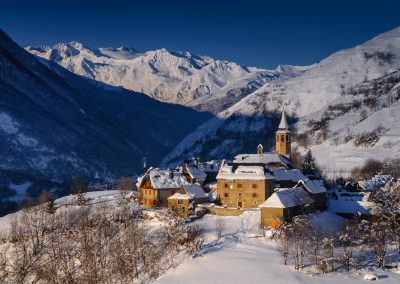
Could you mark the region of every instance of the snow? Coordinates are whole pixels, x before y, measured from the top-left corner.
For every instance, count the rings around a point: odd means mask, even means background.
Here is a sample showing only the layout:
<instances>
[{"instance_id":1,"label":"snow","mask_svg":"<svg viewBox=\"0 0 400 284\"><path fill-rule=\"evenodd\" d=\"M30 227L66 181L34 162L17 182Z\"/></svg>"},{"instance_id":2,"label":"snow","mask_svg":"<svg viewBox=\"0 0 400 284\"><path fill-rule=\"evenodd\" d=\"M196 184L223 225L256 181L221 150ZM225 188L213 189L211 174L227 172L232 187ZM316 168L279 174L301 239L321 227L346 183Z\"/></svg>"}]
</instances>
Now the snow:
<instances>
[{"instance_id":1,"label":"snow","mask_svg":"<svg viewBox=\"0 0 400 284\"><path fill-rule=\"evenodd\" d=\"M18 123L15 122L8 114L4 113L0 113L0 129L1 129L7 133L10 134L16 134L18 131L19 130Z\"/></svg>"},{"instance_id":2,"label":"snow","mask_svg":"<svg viewBox=\"0 0 400 284\"><path fill-rule=\"evenodd\" d=\"M296 187L303 185L307 191L308 190L310 193L315 194L322 193L326 193L326 189L324 185L322 180L316 180L307 179L303 180L300 180Z\"/></svg>"},{"instance_id":3,"label":"snow","mask_svg":"<svg viewBox=\"0 0 400 284\"><path fill-rule=\"evenodd\" d=\"M306 178L300 170L296 169L292 169L288 170L284 168L277 168L275 169L270 169L272 173L276 178L277 181L283 181L290 180L294 182L298 182L300 180L305 180Z\"/></svg>"},{"instance_id":4,"label":"snow","mask_svg":"<svg viewBox=\"0 0 400 284\"><path fill-rule=\"evenodd\" d=\"M272 152L268 153L256 154L240 154L235 157L233 162L239 164L263 164L265 165L273 163L273 164L278 163L280 163L284 165L289 164L289 161L283 157L276 153Z\"/></svg>"},{"instance_id":5,"label":"snow","mask_svg":"<svg viewBox=\"0 0 400 284\"><path fill-rule=\"evenodd\" d=\"M264 207L269 208L287 208L304 205L313 203L313 201L302 188L278 188L266 201L259 205L260 208Z\"/></svg>"},{"instance_id":6,"label":"snow","mask_svg":"<svg viewBox=\"0 0 400 284\"><path fill-rule=\"evenodd\" d=\"M9 198L9 200L14 201L20 201L26 198L27 196L27 190L34 184L30 182L25 182L21 184L16 184L10 183L8 187L16 192L16 195Z\"/></svg>"},{"instance_id":7,"label":"snow","mask_svg":"<svg viewBox=\"0 0 400 284\"><path fill-rule=\"evenodd\" d=\"M166 199L170 199L185 200L192 199L193 197L188 194L174 193L176 194L174 194L171 196Z\"/></svg>"},{"instance_id":8,"label":"snow","mask_svg":"<svg viewBox=\"0 0 400 284\"><path fill-rule=\"evenodd\" d=\"M227 151L234 145L238 145L241 137L252 133L248 130L259 126L262 120L264 129L270 122L270 113L279 113L284 106L287 115L297 117L298 121L295 126L298 132L307 134L310 139L309 147L312 151L319 165L329 174L349 174L353 167L362 165L369 157L381 160L388 158L400 158L400 105L398 101L391 105L387 105L379 109L371 109L365 106L350 111L330 121L327 140L316 143L316 133L311 132L307 124L310 120L320 121L329 105L351 102L357 99L362 101L362 95L355 96L348 94L342 95L342 87L347 91L353 88L359 88L363 84L373 84L372 80L386 76L396 70L400 69L400 27L353 48L337 52L318 63L311 66L297 76L278 81L269 82L228 108L218 113L217 117L205 123L179 143L164 159L162 164L167 165L172 161L183 154L188 155L197 155L202 152L201 145L205 144L205 140L211 141L215 147L206 150L211 155L204 157L209 159L213 158L212 154ZM347 134L356 135L363 132L372 130L381 124L387 129L382 134L379 142L374 147L356 147L353 140L347 143L343 141ZM366 59L365 54L373 54L377 52L390 52L393 56L392 62L382 62L376 58ZM235 129L237 139L224 145L225 137L219 137L215 134L226 129ZM239 123L244 117L261 117L249 124ZM361 121L360 117L364 110L368 117ZM396 88L386 95L395 95L398 89ZM274 139L274 132L264 139ZM390 143L390 148L384 147ZM237 151L242 151L239 145ZM379 100L386 99L381 96Z\"/></svg>"},{"instance_id":9,"label":"snow","mask_svg":"<svg viewBox=\"0 0 400 284\"><path fill-rule=\"evenodd\" d=\"M127 89L144 93L158 100L165 102L185 105L193 107L202 107L206 111L220 111L224 104L229 103L228 99L234 103L244 95L242 94L253 90L247 86L260 86L267 82L297 75L303 68L292 66L287 66L271 70L247 67L232 62L216 60L207 56L193 55L188 52L171 52L163 48L159 50L140 52L128 47L92 49L80 43L74 41L69 43L62 43L51 46L27 47L26 50L37 56L54 61L70 71L114 86L122 86ZM232 94L226 100L227 94Z\"/></svg>"},{"instance_id":10,"label":"snow","mask_svg":"<svg viewBox=\"0 0 400 284\"><path fill-rule=\"evenodd\" d=\"M365 215L369 215L371 210L375 206L373 202L368 201L369 197L369 193L356 193L344 192L346 193L335 192L335 196L337 196L337 199L332 198L328 199L329 205L329 209L334 212L340 214Z\"/></svg>"},{"instance_id":11,"label":"snow","mask_svg":"<svg viewBox=\"0 0 400 284\"><path fill-rule=\"evenodd\" d=\"M386 184L392 180L392 177L388 175L375 175L374 177L369 180L359 181L358 180L358 185L365 191L374 191L378 189Z\"/></svg>"},{"instance_id":12,"label":"snow","mask_svg":"<svg viewBox=\"0 0 400 284\"><path fill-rule=\"evenodd\" d=\"M206 195L202 187L198 184L194 183L195 184L189 184L183 185L183 188L187 194L193 198L206 198Z\"/></svg>"},{"instance_id":13,"label":"snow","mask_svg":"<svg viewBox=\"0 0 400 284\"><path fill-rule=\"evenodd\" d=\"M189 284L206 283L210 284L229 283L273 283L292 284L297 283L314 284L350 284L365 283L362 273L338 273L320 274L315 272L301 271L296 271L290 266L284 266L278 246L275 242L261 237L259 226L260 219L258 211L245 211L243 215L236 217L223 217L227 223L220 239L215 236L216 232L215 226L217 216L206 215L203 219L195 222L204 227L205 235L205 243L202 250L194 257L186 260L157 279L154 283L163 284ZM381 276L383 283L398 283L400 275L392 272L377 270L376 274ZM330 219L338 221L339 216Z\"/></svg>"},{"instance_id":14,"label":"snow","mask_svg":"<svg viewBox=\"0 0 400 284\"><path fill-rule=\"evenodd\" d=\"M271 175L264 173L264 168L260 166L239 166L236 168L232 166L228 165L223 165L225 166L222 166L217 176L217 179L221 179L232 180L238 179L259 180L264 180L268 178L269 179L273 178Z\"/></svg>"},{"instance_id":15,"label":"snow","mask_svg":"<svg viewBox=\"0 0 400 284\"><path fill-rule=\"evenodd\" d=\"M173 189L180 188L184 185L188 183L182 172L174 170L166 169L161 169L155 168L149 170L150 179L154 189Z\"/></svg>"},{"instance_id":16,"label":"snow","mask_svg":"<svg viewBox=\"0 0 400 284\"><path fill-rule=\"evenodd\" d=\"M370 281L377 280L378 278L378 276L376 274L372 273L368 273L364 275L363 279L366 280Z\"/></svg>"},{"instance_id":17,"label":"snow","mask_svg":"<svg viewBox=\"0 0 400 284\"><path fill-rule=\"evenodd\" d=\"M195 179L196 179L201 182L202 182L206 179L207 175L204 170L202 165L200 164L197 166L193 164L186 164L186 167L190 176Z\"/></svg>"}]
</instances>

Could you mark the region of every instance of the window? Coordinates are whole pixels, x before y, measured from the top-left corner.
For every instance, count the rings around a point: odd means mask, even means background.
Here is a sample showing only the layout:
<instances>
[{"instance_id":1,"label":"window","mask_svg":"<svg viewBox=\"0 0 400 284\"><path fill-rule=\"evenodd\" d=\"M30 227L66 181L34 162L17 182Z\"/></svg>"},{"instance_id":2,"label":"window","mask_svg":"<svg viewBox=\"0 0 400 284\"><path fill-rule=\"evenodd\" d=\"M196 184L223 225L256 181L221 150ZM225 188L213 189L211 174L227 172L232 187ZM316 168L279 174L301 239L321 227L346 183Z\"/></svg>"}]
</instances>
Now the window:
<instances>
[{"instance_id":1,"label":"window","mask_svg":"<svg viewBox=\"0 0 400 284\"><path fill-rule=\"evenodd\" d=\"M238 183L237 186L238 188L242 188L242 184L240 183Z\"/></svg>"},{"instance_id":2,"label":"window","mask_svg":"<svg viewBox=\"0 0 400 284\"><path fill-rule=\"evenodd\" d=\"M240 193L238 193L238 196L241 197L243 195Z\"/></svg>"},{"instance_id":3,"label":"window","mask_svg":"<svg viewBox=\"0 0 400 284\"><path fill-rule=\"evenodd\" d=\"M225 193L224 196L225 197L229 197L229 193Z\"/></svg>"},{"instance_id":4,"label":"window","mask_svg":"<svg viewBox=\"0 0 400 284\"><path fill-rule=\"evenodd\" d=\"M289 142L290 142L289 136L290 135L286 134L286 141Z\"/></svg>"},{"instance_id":5,"label":"window","mask_svg":"<svg viewBox=\"0 0 400 284\"><path fill-rule=\"evenodd\" d=\"M185 207L182 207L182 212L185 213Z\"/></svg>"},{"instance_id":6,"label":"window","mask_svg":"<svg viewBox=\"0 0 400 284\"><path fill-rule=\"evenodd\" d=\"M252 195L253 198L257 198L258 196L258 194L254 192Z\"/></svg>"},{"instance_id":7,"label":"window","mask_svg":"<svg viewBox=\"0 0 400 284\"><path fill-rule=\"evenodd\" d=\"M143 202L144 205L147 205L147 199L144 199Z\"/></svg>"},{"instance_id":8,"label":"window","mask_svg":"<svg viewBox=\"0 0 400 284\"><path fill-rule=\"evenodd\" d=\"M178 204L183 204L183 200L178 200Z\"/></svg>"},{"instance_id":9,"label":"window","mask_svg":"<svg viewBox=\"0 0 400 284\"><path fill-rule=\"evenodd\" d=\"M281 142L284 142L284 135L281 135Z\"/></svg>"},{"instance_id":10,"label":"window","mask_svg":"<svg viewBox=\"0 0 400 284\"><path fill-rule=\"evenodd\" d=\"M156 200L153 200L153 204L155 207L156 203Z\"/></svg>"},{"instance_id":11,"label":"window","mask_svg":"<svg viewBox=\"0 0 400 284\"><path fill-rule=\"evenodd\" d=\"M252 188L254 189L258 188L257 184L252 184Z\"/></svg>"},{"instance_id":12,"label":"window","mask_svg":"<svg viewBox=\"0 0 400 284\"><path fill-rule=\"evenodd\" d=\"M224 185L225 188L228 188L228 184L226 182Z\"/></svg>"}]
</instances>

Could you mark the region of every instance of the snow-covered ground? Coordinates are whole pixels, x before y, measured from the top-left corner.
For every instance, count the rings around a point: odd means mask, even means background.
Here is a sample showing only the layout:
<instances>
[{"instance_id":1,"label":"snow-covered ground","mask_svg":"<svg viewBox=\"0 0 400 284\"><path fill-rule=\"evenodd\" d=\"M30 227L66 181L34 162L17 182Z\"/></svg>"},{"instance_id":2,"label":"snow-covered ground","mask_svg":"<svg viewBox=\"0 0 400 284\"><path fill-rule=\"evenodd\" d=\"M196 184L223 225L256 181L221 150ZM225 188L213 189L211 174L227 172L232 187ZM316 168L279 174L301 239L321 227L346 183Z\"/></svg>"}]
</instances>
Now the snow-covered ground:
<instances>
[{"instance_id":1,"label":"snow-covered ground","mask_svg":"<svg viewBox=\"0 0 400 284\"><path fill-rule=\"evenodd\" d=\"M187 259L182 263L159 278L156 283L168 284L191 283L280 283L286 284L303 283L318 283L335 284L339 282L344 284L365 283L364 275L371 272L367 270L348 273L334 273L322 274L306 268L302 271L295 271L291 265L284 266L277 243L262 236L259 226L260 211L246 211L242 216L234 217L224 217L226 221L225 229L220 240L216 236L216 216L206 215L199 223L205 227L206 241L204 247L194 258ZM312 218L312 222L335 228L339 227L341 218L330 212L324 212ZM398 283L400 279L400 274L379 270L372 272L378 275L378 279L387 283Z\"/></svg>"},{"instance_id":2,"label":"snow-covered ground","mask_svg":"<svg viewBox=\"0 0 400 284\"><path fill-rule=\"evenodd\" d=\"M195 221L204 229L204 244L194 257L189 257L177 260L177 265L158 278L154 283L186 283L283 283L287 284L302 283L335 283L340 282L344 284L357 283L364 283L363 276L368 273L374 273L378 276L378 280L384 283L400 283L400 273L378 270L363 270L351 272L321 274L311 267L306 267L301 271L295 271L292 265L283 266L283 260L279 250L279 245L274 241L264 237L260 225L260 213L258 209L246 210L243 215L232 217L222 217L211 215L205 215L202 219ZM97 191L83 194L91 206L110 206L110 209L120 203L123 195L118 191ZM311 215L311 222L315 225L319 225L338 231L344 219L328 211ZM76 196L72 195L61 198L56 201L57 206L67 210L68 206L75 206ZM0 236L9 230L9 221L19 212L0 218ZM222 219L224 223L221 237L217 238L217 221ZM164 222L156 219L147 221L150 227L160 227Z\"/></svg>"},{"instance_id":3,"label":"snow-covered ground","mask_svg":"<svg viewBox=\"0 0 400 284\"><path fill-rule=\"evenodd\" d=\"M230 159L248 147L246 140L254 141L253 152L255 154L257 143L273 142L277 125L273 125L273 115L281 112L283 107L289 116L298 118L296 125L297 133L305 133L309 139L308 148L312 149L319 164L328 171L334 173L341 171L350 172L353 167L359 166L369 158L373 158L382 160L386 158L400 158L400 127L399 122L400 104L398 95L400 87L397 74L400 67L400 28L397 28L350 49L338 51L320 62L311 66L302 73L292 78L267 83L232 106L217 114L217 116L200 126L193 132L184 138L162 161L163 166L174 165L183 157L199 156L203 159ZM355 146L355 140L358 134L374 131L379 125L384 127L377 144L366 146ZM320 128L310 129L309 121L322 122L325 114L328 118L326 138L318 138ZM335 105L356 103L360 105L343 111L328 108ZM365 98L376 99L376 103L371 106L365 103ZM366 88L370 92L363 92Z\"/></svg>"}]
</instances>

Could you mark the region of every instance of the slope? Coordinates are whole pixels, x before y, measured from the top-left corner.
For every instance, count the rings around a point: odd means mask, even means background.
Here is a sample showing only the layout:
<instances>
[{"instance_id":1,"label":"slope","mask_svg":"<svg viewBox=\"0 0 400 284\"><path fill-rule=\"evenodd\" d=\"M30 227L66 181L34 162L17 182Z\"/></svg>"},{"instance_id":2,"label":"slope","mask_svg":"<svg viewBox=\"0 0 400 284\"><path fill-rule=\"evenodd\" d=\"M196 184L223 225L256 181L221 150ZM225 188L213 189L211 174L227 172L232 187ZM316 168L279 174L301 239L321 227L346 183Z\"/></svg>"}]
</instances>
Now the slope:
<instances>
[{"instance_id":1,"label":"slope","mask_svg":"<svg viewBox=\"0 0 400 284\"><path fill-rule=\"evenodd\" d=\"M369 157L382 159L398 155L400 147L397 116L390 115L398 112L397 84L390 83L400 68L400 28L396 28L356 47L338 52L310 67L298 76L281 81L268 83L200 127L181 142L163 161L163 165L172 164L182 156L198 155L206 159L217 158L230 158L240 151L254 152L257 144L262 143L270 149L275 145L273 139L277 125L279 112L284 108L291 118L289 122L296 131L306 137L307 143L301 145L315 150L318 162L329 171L349 170ZM377 121L384 127L379 135L391 137L391 150L384 149L385 138L379 143L365 147L358 146L355 137L362 132L371 131L377 128ZM348 105L353 103L359 106L349 108L331 119L327 119L330 112L335 111L335 106L342 104ZM370 92L361 91L367 85L372 86ZM343 153L341 146L347 143L348 149ZM344 133L353 133L344 142ZM347 112L351 112L358 122L354 121ZM361 116L364 122L359 125ZM377 86L380 79L382 87ZM371 106L371 100L377 104Z\"/></svg>"}]
</instances>

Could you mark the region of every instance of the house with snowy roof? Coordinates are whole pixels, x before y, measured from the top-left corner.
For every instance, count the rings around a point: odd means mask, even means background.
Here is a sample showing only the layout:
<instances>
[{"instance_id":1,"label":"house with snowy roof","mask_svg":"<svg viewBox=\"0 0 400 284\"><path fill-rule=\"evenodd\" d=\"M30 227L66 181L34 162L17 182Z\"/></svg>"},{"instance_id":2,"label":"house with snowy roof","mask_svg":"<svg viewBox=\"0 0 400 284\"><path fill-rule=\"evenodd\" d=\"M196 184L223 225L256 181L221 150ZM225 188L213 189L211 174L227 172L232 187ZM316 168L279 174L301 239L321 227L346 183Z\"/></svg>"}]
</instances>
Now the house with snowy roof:
<instances>
[{"instance_id":1,"label":"house with snowy roof","mask_svg":"<svg viewBox=\"0 0 400 284\"><path fill-rule=\"evenodd\" d=\"M182 187L188 183L185 176L183 175L182 171L173 169L166 169L150 168L143 177L142 177L138 187L138 197L139 203L143 204L143 206L147 208L162 207L168 207L167 199L171 196L178 192L184 194L185 192Z\"/></svg>"},{"instance_id":2,"label":"house with snowy roof","mask_svg":"<svg viewBox=\"0 0 400 284\"><path fill-rule=\"evenodd\" d=\"M189 182L192 183L198 182L202 185L208 184L216 181L216 177L218 173L219 169L219 162L216 161L202 162L197 158L192 158L194 159L184 161L181 165L182 171L186 177Z\"/></svg>"},{"instance_id":3,"label":"house with snowy roof","mask_svg":"<svg viewBox=\"0 0 400 284\"><path fill-rule=\"evenodd\" d=\"M251 208L255 208L269 197L273 192L275 177L268 172L267 172L265 168L261 166L245 166L228 163L221 166L220 170L217 176L217 196L222 205L225 205L229 207Z\"/></svg>"},{"instance_id":4,"label":"house with snowy roof","mask_svg":"<svg viewBox=\"0 0 400 284\"><path fill-rule=\"evenodd\" d=\"M208 195L204 191L200 184L196 183L191 184L186 184L182 186L183 192L185 193L178 192L167 198L168 202L168 208L180 216L185 218L189 216L192 210L190 209L194 209L197 204L205 203L208 202Z\"/></svg>"},{"instance_id":5,"label":"house with snowy roof","mask_svg":"<svg viewBox=\"0 0 400 284\"><path fill-rule=\"evenodd\" d=\"M308 178L306 179L300 180L296 186L294 187L304 189L307 193L313 200L313 208L320 210L325 210L327 206L327 199L326 188L322 180L313 180Z\"/></svg>"},{"instance_id":6,"label":"house with snowy roof","mask_svg":"<svg viewBox=\"0 0 400 284\"><path fill-rule=\"evenodd\" d=\"M273 227L275 228L282 224L286 222L290 222L292 218L296 216L304 213L306 207L311 205L313 201L311 197L301 188L278 188L266 201L259 205L259 207L261 210L261 227Z\"/></svg>"},{"instance_id":7,"label":"house with snowy roof","mask_svg":"<svg viewBox=\"0 0 400 284\"><path fill-rule=\"evenodd\" d=\"M368 180L358 181L357 186L359 190L367 192L374 191L378 190L379 189L392 180L392 177L389 175L384 175L378 174Z\"/></svg>"}]
</instances>

